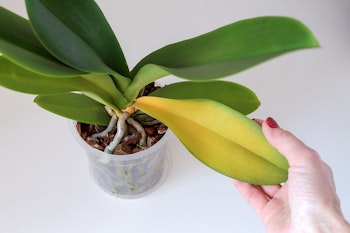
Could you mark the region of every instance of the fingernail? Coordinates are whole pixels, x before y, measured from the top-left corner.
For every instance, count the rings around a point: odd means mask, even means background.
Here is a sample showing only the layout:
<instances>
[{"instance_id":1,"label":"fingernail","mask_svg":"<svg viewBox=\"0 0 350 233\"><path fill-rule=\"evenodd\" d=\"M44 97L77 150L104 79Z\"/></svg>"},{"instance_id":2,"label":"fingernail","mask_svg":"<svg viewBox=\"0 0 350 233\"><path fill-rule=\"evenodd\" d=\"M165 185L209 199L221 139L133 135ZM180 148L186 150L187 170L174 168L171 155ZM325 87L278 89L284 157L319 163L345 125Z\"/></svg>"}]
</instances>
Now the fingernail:
<instances>
[{"instance_id":1,"label":"fingernail","mask_svg":"<svg viewBox=\"0 0 350 233\"><path fill-rule=\"evenodd\" d=\"M275 120L273 118L269 117L266 119L266 121L267 125L271 128L279 128L279 126Z\"/></svg>"}]
</instances>

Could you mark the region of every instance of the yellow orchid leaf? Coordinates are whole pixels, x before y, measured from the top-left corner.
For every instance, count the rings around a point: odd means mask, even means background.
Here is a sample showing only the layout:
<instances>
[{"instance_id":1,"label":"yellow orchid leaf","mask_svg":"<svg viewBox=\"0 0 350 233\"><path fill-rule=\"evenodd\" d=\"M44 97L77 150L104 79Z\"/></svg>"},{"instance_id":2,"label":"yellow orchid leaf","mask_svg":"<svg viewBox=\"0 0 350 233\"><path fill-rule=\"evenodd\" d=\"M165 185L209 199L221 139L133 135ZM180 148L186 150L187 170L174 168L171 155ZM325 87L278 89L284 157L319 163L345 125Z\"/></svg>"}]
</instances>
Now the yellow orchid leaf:
<instances>
[{"instance_id":1,"label":"yellow orchid leaf","mask_svg":"<svg viewBox=\"0 0 350 233\"><path fill-rule=\"evenodd\" d=\"M159 120L168 126L192 154L203 163L215 170L227 176L250 183L263 185L276 184L283 182L287 179L288 169L288 163L286 159L266 141L260 126L253 121L242 114L220 103L210 100L201 99L193 100L178 100L147 96L136 99L133 107L135 107Z\"/></svg>"}]
</instances>

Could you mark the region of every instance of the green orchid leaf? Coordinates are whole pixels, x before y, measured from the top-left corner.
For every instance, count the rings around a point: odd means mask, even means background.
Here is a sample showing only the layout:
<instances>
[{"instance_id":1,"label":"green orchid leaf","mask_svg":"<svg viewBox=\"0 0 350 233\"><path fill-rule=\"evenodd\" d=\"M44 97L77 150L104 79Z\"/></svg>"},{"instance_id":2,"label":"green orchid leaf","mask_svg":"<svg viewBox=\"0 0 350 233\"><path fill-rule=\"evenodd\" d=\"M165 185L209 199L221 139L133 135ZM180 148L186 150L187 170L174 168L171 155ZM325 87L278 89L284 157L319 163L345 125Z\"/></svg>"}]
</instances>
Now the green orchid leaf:
<instances>
[{"instance_id":1,"label":"green orchid leaf","mask_svg":"<svg viewBox=\"0 0 350 233\"><path fill-rule=\"evenodd\" d=\"M49 53L48 53L35 36L28 21L20 16L13 13L2 7L0 7L0 52L10 60L19 65L31 71L51 76L76 76L84 73L68 66L62 63Z\"/></svg>"},{"instance_id":2,"label":"green orchid leaf","mask_svg":"<svg viewBox=\"0 0 350 233\"><path fill-rule=\"evenodd\" d=\"M135 99L143 88L150 83L155 81L170 74L170 73L156 65L151 64L147 64L141 68L124 92L124 96L130 101Z\"/></svg>"},{"instance_id":3,"label":"green orchid leaf","mask_svg":"<svg viewBox=\"0 0 350 233\"><path fill-rule=\"evenodd\" d=\"M43 95L64 93L77 91L85 94L99 102L105 105L107 105L119 112L120 109L128 104L122 94L114 87L113 82L107 75L93 74L82 76L73 77L61 79L61 78L48 77L34 73L22 68L0 56L0 85L12 90L30 94L38 94Z\"/></svg>"},{"instance_id":4,"label":"green orchid leaf","mask_svg":"<svg viewBox=\"0 0 350 233\"><path fill-rule=\"evenodd\" d=\"M226 105L230 107L243 114L248 114L254 111L259 107L260 103L257 97L254 92L247 88L243 86L236 83L225 81L212 81L210 82L205 82L201 83L197 82L181 82L167 85L151 93L150 95L160 97L174 99L208 99L216 101Z\"/></svg>"},{"instance_id":5,"label":"green orchid leaf","mask_svg":"<svg viewBox=\"0 0 350 233\"><path fill-rule=\"evenodd\" d=\"M115 73L116 74L113 74L109 75L109 76L114 83L114 85L120 92L124 92L130 84L131 83L131 79L129 78L125 78L125 77Z\"/></svg>"},{"instance_id":6,"label":"green orchid leaf","mask_svg":"<svg viewBox=\"0 0 350 233\"><path fill-rule=\"evenodd\" d=\"M132 102L127 100L122 93L118 88L116 88L115 84L110 76L103 74L88 74L81 77L88 82L89 82L89 87L84 90L81 91L85 91L90 92L97 94L101 97L108 96L111 101L111 102L106 104L118 112L121 112L118 110L128 107ZM116 109L112 106L117 106L117 109ZM113 103L112 105L109 103ZM98 99L93 98L96 100Z\"/></svg>"},{"instance_id":7,"label":"green orchid leaf","mask_svg":"<svg viewBox=\"0 0 350 233\"><path fill-rule=\"evenodd\" d=\"M287 180L288 170L288 163L286 159L266 141L260 126L250 119L225 105L209 100L176 100L157 97L146 96L138 98L134 104L135 107L166 124L175 134L195 157L205 164L217 171L223 174L233 178L254 184L264 185L271 184L278 184Z\"/></svg>"},{"instance_id":8,"label":"green orchid leaf","mask_svg":"<svg viewBox=\"0 0 350 233\"><path fill-rule=\"evenodd\" d=\"M64 93L66 94L48 95L40 95L35 98L35 102L41 107L46 110L64 117L77 121L90 124L108 125L110 118L103 105L82 94L70 93Z\"/></svg>"},{"instance_id":9,"label":"green orchid leaf","mask_svg":"<svg viewBox=\"0 0 350 233\"><path fill-rule=\"evenodd\" d=\"M52 94L76 91L79 89L83 88L82 82L80 77L60 78L56 78L44 76L36 73L31 72L15 64L0 56L0 85L12 90L25 93L32 94Z\"/></svg>"},{"instance_id":10,"label":"green orchid leaf","mask_svg":"<svg viewBox=\"0 0 350 233\"><path fill-rule=\"evenodd\" d=\"M129 71L123 53L117 40L111 28L97 4L92 0L77 1L65 0L26 0L26 5L30 21L37 36L47 49L49 51L60 60L65 63L80 70L93 73L119 73L125 77L129 77Z\"/></svg>"},{"instance_id":11,"label":"green orchid leaf","mask_svg":"<svg viewBox=\"0 0 350 233\"><path fill-rule=\"evenodd\" d=\"M132 77L144 79L146 77L146 82L154 81L151 77L143 74L144 70L140 69L148 64L153 64L173 75L194 81L201 80L216 79L239 72L275 57L299 49L317 47L318 43L309 29L300 22L294 19L285 17L266 16L244 20L225 26L213 31L191 39L166 46L154 52L147 56L136 65L132 72Z\"/></svg>"}]
</instances>

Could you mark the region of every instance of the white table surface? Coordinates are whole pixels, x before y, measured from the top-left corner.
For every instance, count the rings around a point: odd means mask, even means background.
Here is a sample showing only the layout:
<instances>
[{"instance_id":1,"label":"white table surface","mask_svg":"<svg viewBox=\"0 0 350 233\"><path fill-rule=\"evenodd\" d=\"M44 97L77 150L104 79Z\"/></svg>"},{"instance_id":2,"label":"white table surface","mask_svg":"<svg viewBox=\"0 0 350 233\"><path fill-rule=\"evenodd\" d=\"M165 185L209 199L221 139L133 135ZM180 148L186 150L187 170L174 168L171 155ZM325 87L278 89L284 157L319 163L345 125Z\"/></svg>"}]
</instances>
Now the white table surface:
<instances>
[{"instance_id":1,"label":"white table surface","mask_svg":"<svg viewBox=\"0 0 350 233\"><path fill-rule=\"evenodd\" d=\"M160 189L146 197L134 200L125 200L112 197L100 190L93 182L89 175L87 160L83 150L72 138L67 126L67 120L42 110L33 103L33 96L16 93L0 87L0 232L13 233L70 233L77 232L92 233L111 232L146 233L229 232L265 232L257 216L239 194L229 179L207 168L191 156L176 138L171 139L172 169L167 179ZM311 28L321 44L321 48L294 52L227 79L247 85L256 92L262 102L261 108L250 116L257 118L274 117L282 127L289 129L321 154L322 158L333 168L335 180L345 216L350 220L350 149L349 144L350 116L350 1L346 0L235 0L208 0L202 1L180 0L175 1L159 0L115 1L97 0L117 35L131 68L147 54L167 44L189 38L241 19L265 15L283 15L298 18ZM24 1L0 0L0 5L25 16Z\"/></svg>"}]
</instances>

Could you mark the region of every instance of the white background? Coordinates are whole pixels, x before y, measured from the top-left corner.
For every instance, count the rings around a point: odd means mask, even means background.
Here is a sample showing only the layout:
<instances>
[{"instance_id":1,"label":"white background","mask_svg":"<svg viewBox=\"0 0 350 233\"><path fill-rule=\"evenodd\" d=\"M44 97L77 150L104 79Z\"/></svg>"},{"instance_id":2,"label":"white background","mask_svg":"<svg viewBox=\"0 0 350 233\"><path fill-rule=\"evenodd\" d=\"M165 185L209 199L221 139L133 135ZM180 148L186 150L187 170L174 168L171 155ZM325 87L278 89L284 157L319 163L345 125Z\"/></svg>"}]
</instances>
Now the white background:
<instances>
[{"instance_id":1,"label":"white background","mask_svg":"<svg viewBox=\"0 0 350 233\"><path fill-rule=\"evenodd\" d=\"M168 178L160 189L148 196L137 200L125 200L112 197L100 190L89 177L87 159L82 149L72 138L67 126L67 120L42 110L33 103L33 96L16 93L0 87L0 232L17 233L64 233L82 232L86 233L115 232L185 233L190 232L264 232L261 222L251 208L241 197L229 179L209 169L193 158L175 138L171 139L172 169ZM257 118L274 117L281 126L293 132L310 146L316 149L333 169L338 192L345 216L350 220L350 189L349 185L350 169L350 149L349 144L350 116L350 0L208 0L203 1L183 0L172 1L164 0L109 1L97 0L121 43L131 68L145 55L167 44L196 36L240 19L265 15L283 15L297 18L310 27L320 42L321 48L291 53L234 76L229 79L246 85L257 93L262 103L261 108L250 116ZM24 1L0 0L0 5L25 16Z\"/></svg>"}]
</instances>

